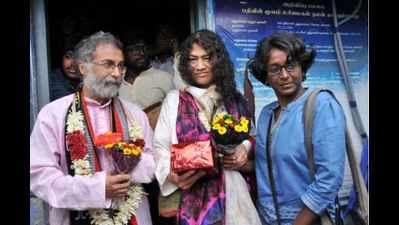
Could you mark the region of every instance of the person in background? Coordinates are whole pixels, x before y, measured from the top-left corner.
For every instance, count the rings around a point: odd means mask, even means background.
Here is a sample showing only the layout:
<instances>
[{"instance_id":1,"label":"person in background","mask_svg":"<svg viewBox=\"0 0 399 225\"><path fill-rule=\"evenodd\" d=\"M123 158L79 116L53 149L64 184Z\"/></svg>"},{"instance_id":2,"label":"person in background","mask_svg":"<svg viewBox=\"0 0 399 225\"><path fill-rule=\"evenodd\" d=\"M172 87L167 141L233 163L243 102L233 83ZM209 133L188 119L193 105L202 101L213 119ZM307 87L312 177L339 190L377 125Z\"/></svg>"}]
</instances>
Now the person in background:
<instances>
[{"instance_id":1,"label":"person in background","mask_svg":"<svg viewBox=\"0 0 399 225\"><path fill-rule=\"evenodd\" d=\"M83 85L78 91L49 103L43 107L39 113L30 137L30 189L36 196L49 204L49 225L92 224L114 224L114 221L119 221L121 225L152 225L147 197L140 184L151 182L154 176L155 164L152 152L152 137L153 133L145 114L138 106L120 99L117 95L126 69L124 65L123 44L111 34L99 31L78 43L75 50L76 62L83 79ZM141 149L141 154L136 164L129 164L135 167L122 169L121 159L113 156L99 144L100 136L110 132L115 135L120 134L125 142L139 140L144 145ZM133 150L125 148L123 154L131 154Z\"/></svg>"},{"instance_id":2,"label":"person in background","mask_svg":"<svg viewBox=\"0 0 399 225\"><path fill-rule=\"evenodd\" d=\"M139 105L146 113L149 120L150 125L154 130L158 119L162 102L170 90L174 89L172 78L167 72L154 68L150 64L150 60L148 52L148 47L143 38L140 38L138 34L129 32L124 34L124 42L126 45L124 52L126 61L127 71L124 77L123 76L121 87L119 91L119 96L123 99ZM152 218L155 224L159 224L163 223L162 218L159 218L158 207L158 199L159 189L158 184L154 178L154 181L149 184L143 185L149 194L149 199Z\"/></svg>"},{"instance_id":3,"label":"person in background","mask_svg":"<svg viewBox=\"0 0 399 225\"><path fill-rule=\"evenodd\" d=\"M126 45L124 52L126 60L125 62L127 69L126 73L123 78L121 87L119 91L119 95L121 98L134 103L138 105L146 112L150 122L151 127L155 128L162 102L170 90L174 89L173 81L171 76L165 72L152 67L150 63L150 59L148 53L148 47L144 40L136 37L125 41Z\"/></svg>"},{"instance_id":4,"label":"person in background","mask_svg":"<svg viewBox=\"0 0 399 225\"><path fill-rule=\"evenodd\" d=\"M49 83L50 101L53 101L57 99L73 93L77 90L79 85L81 82L81 75L78 70L78 69L74 60L73 50L75 45L84 37L79 34L72 34L69 36L65 37L64 41L62 61L61 68L54 69L50 74L49 79Z\"/></svg>"},{"instance_id":5,"label":"person in background","mask_svg":"<svg viewBox=\"0 0 399 225\"><path fill-rule=\"evenodd\" d=\"M322 92L317 96L314 110L312 138L315 173L313 177L308 166L308 157L304 141L304 119L303 110L305 102L313 88L305 88L302 83L306 78L306 73L312 65L316 54L315 50L308 49L302 39L294 33L276 33L259 41L256 51L252 72L258 80L272 88L278 100L262 108L257 124L255 160L258 196L257 201L258 208L263 224L282 225L302 225L319 224L318 217L327 211L333 220L336 216L334 201L343 182L345 159L345 120L343 111L338 102L328 93ZM266 151L270 152L270 161L266 155ZM271 184L275 183L275 192Z\"/></svg>"},{"instance_id":6,"label":"person in background","mask_svg":"<svg viewBox=\"0 0 399 225\"><path fill-rule=\"evenodd\" d=\"M162 70L171 74L173 78L173 82L176 89L181 89L186 87L187 83L182 79L179 71L177 67L179 62L180 53L178 51L178 47L179 43L178 38L171 26L165 25L161 25L158 32L156 36L155 46L151 54L153 59L151 65L155 68Z\"/></svg>"},{"instance_id":7,"label":"person in background","mask_svg":"<svg viewBox=\"0 0 399 225\"><path fill-rule=\"evenodd\" d=\"M175 54L178 49L178 45L179 45L177 36L171 26L167 25L161 25L156 36L155 44L155 48L152 53L153 57L151 64L153 67L164 71L169 73L172 77L175 73L174 66L173 68Z\"/></svg>"}]
</instances>

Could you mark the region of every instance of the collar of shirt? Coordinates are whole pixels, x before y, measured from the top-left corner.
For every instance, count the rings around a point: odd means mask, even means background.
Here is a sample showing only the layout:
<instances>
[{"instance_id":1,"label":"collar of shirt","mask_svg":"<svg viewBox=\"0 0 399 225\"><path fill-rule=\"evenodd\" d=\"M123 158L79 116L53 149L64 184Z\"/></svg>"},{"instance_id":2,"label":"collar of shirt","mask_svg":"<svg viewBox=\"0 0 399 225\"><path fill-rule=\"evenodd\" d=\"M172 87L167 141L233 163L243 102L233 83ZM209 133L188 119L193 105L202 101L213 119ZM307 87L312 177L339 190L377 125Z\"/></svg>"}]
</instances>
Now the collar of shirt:
<instances>
[{"instance_id":1,"label":"collar of shirt","mask_svg":"<svg viewBox=\"0 0 399 225\"><path fill-rule=\"evenodd\" d=\"M305 87L306 90L305 91L301 96L288 104L284 109L286 111L290 111L296 107L302 104L307 98L310 93L311 93L314 88L311 88ZM269 113L273 112L276 108L277 109L280 105L278 101L274 101L276 102L271 103L271 107L269 109Z\"/></svg>"},{"instance_id":2,"label":"collar of shirt","mask_svg":"<svg viewBox=\"0 0 399 225\"><path fill-rule=\"evenodd\" d=\"M88 105L89 106L93 107L97 107L101 109L105 109L107 107L111 104L111 100L113 99L109 99L106 103L102 104L95 100L88 97L84 97Z\"/></svg>"}]
</instances>

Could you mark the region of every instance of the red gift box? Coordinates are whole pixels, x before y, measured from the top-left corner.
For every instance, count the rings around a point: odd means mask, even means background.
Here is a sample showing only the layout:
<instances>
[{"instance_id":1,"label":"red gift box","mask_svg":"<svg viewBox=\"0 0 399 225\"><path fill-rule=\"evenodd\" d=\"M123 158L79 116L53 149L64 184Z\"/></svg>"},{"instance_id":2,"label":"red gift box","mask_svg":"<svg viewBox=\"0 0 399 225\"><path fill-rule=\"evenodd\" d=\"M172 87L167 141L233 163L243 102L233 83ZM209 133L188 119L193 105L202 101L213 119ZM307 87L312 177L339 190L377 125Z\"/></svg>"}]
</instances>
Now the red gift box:
<instances>
[{"instance_id":1,"label":"red gift box","mask_svg":"<svg viewBox=\"0 0 399 225\"><path fill-rule=\"evenodd\" d=\"M178 173L190 170L203 169L210 169L214 167L214 164L212 146L210 140L205 141L200 141L192 143L174 144L171 147L171 167L173 172Z\"/></svg>"}]
</instances>

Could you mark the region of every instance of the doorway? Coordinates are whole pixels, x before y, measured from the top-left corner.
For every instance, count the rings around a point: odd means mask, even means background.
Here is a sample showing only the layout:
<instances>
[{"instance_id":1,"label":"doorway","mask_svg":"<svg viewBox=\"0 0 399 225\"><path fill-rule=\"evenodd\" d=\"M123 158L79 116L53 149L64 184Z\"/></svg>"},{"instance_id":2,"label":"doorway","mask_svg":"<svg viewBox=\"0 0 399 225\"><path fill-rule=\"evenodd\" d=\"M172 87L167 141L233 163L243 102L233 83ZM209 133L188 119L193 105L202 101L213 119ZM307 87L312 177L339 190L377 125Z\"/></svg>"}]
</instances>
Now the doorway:
<instances>
[{"instance_id":1,"label":"doorway","mask_svg":"<svg viewBox=\"0 0 399 225\"><path fill-rule=\"evenodd\" d=\"M146 41L150 45L154 44L156 35L160 27L166 25L172 28L175 32L180 42L186 38L190 33L190 1L167 1L161 0L139 1L132 0L124 1L68 0L70 1L47 1L48 31L50 57L49 61L51 70L60 67L63 50L63 46L66 37L75 34L86 36L90 35L99 30L111 33L118 37L127 31L139 33Z\"/></svg>"}]
</instances>

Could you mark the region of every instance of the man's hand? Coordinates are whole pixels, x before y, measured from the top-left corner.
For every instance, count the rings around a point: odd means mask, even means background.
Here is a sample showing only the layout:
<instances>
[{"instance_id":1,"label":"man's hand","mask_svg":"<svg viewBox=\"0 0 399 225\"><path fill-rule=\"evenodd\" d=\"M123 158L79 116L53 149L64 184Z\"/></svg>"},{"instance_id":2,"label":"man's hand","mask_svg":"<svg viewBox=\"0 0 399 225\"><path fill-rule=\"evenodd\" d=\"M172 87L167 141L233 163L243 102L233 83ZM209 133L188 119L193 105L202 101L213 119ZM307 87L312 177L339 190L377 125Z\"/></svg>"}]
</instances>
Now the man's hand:
<instances>
[{"instance_id":1,"label":"man's hand","mask_svg":"<svg viewBox=\"0 0 399 225\"><path fill-rule=\"evenodd\" d=\"M106 198L116 198L123 197L127 194L129 185L130 183L130 176L127 174L118 174L114 175L110 174L106 174Z\"/></svg>"},{"instance_id":2,"label":"man's hand","mask_svg":"<svg viewBox=\"0 0 399 225\"><path fill-rule=\"evenodd\" d=\"M241 144L237 146L233 154L227 154L223 156L223 162L224 168L233 170L237 170L241 168L243 165L247 163L248 159L248 153L243 144Z\"/></svg>"},{"instance_id":3,"label":"man's hand","mask_svg":"<svg viewBox=\"0 0 399 225\"><path fill-rule=\"evenodd\" d=\"M197 180L206 174L206 172L202 170L190 170L192 171L188 171L179 175L178 174L171 171L169 175L168 176L168 180L180 188L184 190L186 190L190 188Z\"/></svg>"}]
</instances>

